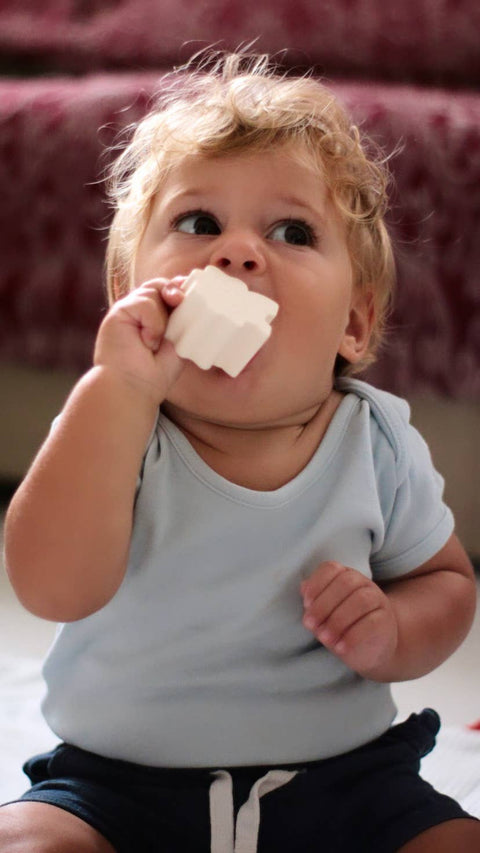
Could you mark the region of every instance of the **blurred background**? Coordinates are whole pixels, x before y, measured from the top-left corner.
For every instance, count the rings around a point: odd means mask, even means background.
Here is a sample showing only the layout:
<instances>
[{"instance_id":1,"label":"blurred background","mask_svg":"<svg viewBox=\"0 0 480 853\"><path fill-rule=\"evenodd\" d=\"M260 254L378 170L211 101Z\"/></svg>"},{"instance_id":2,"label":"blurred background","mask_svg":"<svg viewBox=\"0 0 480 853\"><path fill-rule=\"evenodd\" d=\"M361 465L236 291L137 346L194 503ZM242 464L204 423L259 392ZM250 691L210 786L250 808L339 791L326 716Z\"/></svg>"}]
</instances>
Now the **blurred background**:
<instances>
[{"instance_id":1,"label":"blurred background","mask_svg":"<svg viewBox=\"0 0 480 853\"><path fill-rule=\"evenodd\" d=\"M108 148L123 128L143 115L161 84L161 75L204 47L236 48L255 39L255 50L273 53L286 68L298 71L313 67L351 111L357 123L393 157L390 164L394 179L389 222L397 252L398 284L388 343L366 378L410 401L414 421L428 442L437 467L446 479L446 499L455 513L458 533L476 564L480 559L480 286L480 6L476 0L272 0L45 0L3 0L0 7L0 490L3 510L78 375L90 365L94 335L104 312L103 255L109 218L101 178L108 160ZM467 722L480 715L480 699L474 676L475 652L480 634L479 623L462 651L427 680L402 687L401 702L416 702L419 689L426 697L424 704L441 705L449 720ZM13 654L41 656L50 642L54 627L25 614L14 600L2 568L0 584L0 639Z\"/></svg>"}]
</instances>

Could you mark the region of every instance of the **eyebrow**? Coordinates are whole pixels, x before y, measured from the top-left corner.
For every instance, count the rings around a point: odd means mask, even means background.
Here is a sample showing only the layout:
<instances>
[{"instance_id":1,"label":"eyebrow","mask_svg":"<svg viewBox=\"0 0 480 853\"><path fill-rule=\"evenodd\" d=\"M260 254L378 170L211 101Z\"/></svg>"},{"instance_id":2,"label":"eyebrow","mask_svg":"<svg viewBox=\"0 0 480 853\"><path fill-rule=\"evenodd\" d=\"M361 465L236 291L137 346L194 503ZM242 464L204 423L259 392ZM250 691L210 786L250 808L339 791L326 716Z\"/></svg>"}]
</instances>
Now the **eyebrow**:
<instances>
[{"instance_id":1,"label":"eyebrow","mask_svg":"<svg viewBox=\"0 0 480 853\"><path fill-rule=\"evenodd\" d=\"M168 205L176 204L190 198L194 199L198 197L206 194L205 189L199 188L190 188L192 189L178 191L169 196L168 195L166 200Z\"/></svg>"},{"instance_id":2,"label":"eyebrow","mask_svg":"<svg viewBox=\"0 0 480 853\"><path fill-rule=\"evenodd\" d=\"M309 203L294 195L277 195L272 201L275 204L279 204L305 211L306 214L318 218L322 223L326 223L327 219L324 200L319 198L319 206L315 207ZM192 199L193 204L198 197L207 196L211 193L214 194L218 192L218 188L209 189L204 187L194 187L173 192L171 196L167 197L166 202L168 206L174 206Z\"/></svg>"},{"instance_id":3,"label":"eyebrow","mask_svg":"<svg viewBox=\"0 0 480 853\"><path fill-rule=\"evenodd\" d=\"M302 209L309 213L319 217L323 220L325 219L325 207L322 200L321 206L315 207L299 198L295 196L287 195L289 196L280 196L275 200L288 206Z\"/></svg>"}]
</instances>

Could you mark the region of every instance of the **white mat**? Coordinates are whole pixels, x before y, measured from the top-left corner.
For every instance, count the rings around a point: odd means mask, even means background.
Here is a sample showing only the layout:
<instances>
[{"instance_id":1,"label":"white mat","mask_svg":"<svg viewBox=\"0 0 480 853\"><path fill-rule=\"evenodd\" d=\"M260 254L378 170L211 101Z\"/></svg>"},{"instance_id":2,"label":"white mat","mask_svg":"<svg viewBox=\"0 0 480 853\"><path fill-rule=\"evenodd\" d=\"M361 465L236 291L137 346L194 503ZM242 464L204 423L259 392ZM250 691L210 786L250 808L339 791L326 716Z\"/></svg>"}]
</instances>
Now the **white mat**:
<instances>
[{"instance_id":1,"label":"white mat","mask_svg":"<svg viewBox=\"0 0 480 853\"><path fill-rule=\"evenodd\" d=\"M39 661L0 656L0 803L4 803L22 794L29 786L29 781L22 771L22 765L27 758L52 748L58 742L58 738L48 728L40 712L40 704L44 690L43 682L40 675Z\"/></svg>"},{"instance_id":2,"label":"white mat","mask_svg":"<svg viewBox=\"0 0 480 853\"><path fill-rule=\"evenodd\" d=\"M43 720L39 708L43 692L38 660L16 659L0 655L0 803L13 799L21 794L28 786L28 781L21 769L22 763L33 754L48 750L58 742ZM455 798L470 813L480 818L480 731L472 731L458 727L444 727L439 734L436 749L422 762L422 775L439 790Z\"/></svg>"}]
</instances>

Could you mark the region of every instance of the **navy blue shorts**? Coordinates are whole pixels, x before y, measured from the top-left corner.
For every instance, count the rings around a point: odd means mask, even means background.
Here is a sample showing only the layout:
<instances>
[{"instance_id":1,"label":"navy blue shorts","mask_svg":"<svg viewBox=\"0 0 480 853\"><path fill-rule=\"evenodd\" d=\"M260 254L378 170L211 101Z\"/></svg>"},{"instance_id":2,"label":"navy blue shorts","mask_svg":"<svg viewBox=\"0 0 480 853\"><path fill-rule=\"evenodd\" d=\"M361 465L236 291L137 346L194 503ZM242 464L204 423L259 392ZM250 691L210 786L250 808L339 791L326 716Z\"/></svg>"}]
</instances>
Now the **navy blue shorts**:
<instances>
[{"instance_id":1,"label":"navy blue shorts","mask_svg":"<svg viewBox=\"0 0 480 853\"><path fill-rule=\"evenodd\" d=\"M419 776L420 759L432 750L440 723L437 713L428 709L391 728L379 738L347 754L298 766L286 765L284 770L299 770L292 780L261 798L258 834L258 853L315 853L391 853L428 828L451 819L469 817L454 800L438 793ZM104 758L62 743L54 751L29 759L24 768L32 783L31 789L23 795L22 800L50 803L76 815L94 827L121 853L210 853L211 837L209 799L215 768L189 769L154 768ZM259 767L226 768L233 781L234 816L248 798L255 782L273 768Z\"/></svg>"}]
</instances>

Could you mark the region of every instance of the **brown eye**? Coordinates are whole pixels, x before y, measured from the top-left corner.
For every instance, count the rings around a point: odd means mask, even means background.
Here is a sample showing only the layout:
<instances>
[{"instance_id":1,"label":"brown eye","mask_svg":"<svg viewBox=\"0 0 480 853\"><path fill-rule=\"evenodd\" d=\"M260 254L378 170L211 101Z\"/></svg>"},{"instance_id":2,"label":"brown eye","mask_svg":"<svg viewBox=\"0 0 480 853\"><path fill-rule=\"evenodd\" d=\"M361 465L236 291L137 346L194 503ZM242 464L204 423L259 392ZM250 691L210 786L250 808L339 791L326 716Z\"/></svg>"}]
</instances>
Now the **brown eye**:
<instances>
[{"instance_id":1,"label":"brown eye","mask_svg":"<svg viewBox=\"0 0 480 853\"><path fill-rule=\"evenodd\" d=\"M214 217L207 213L199 211L187 214L176 220L175 227L179 232L195 235L217 235L221 233L220 228Z\"/></svg>"},{"instance_id":2,"label":"brown eye","mask_svg":"<svg viewBox=\"0 0 480 853\"><path fill-rule=\"evenodd\" d=\"M312 227L305 222L298 220L287 220L287 221L277 224L269 235L272 240L284 242L291 245L308 246L313 246L315 243L315 237Z\"/></svg>"}]
</instances>

